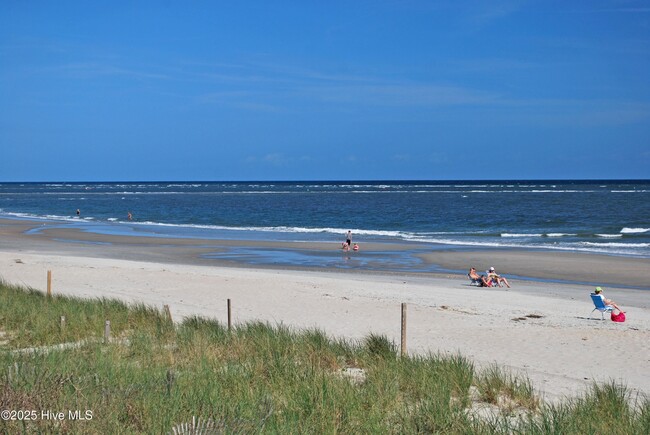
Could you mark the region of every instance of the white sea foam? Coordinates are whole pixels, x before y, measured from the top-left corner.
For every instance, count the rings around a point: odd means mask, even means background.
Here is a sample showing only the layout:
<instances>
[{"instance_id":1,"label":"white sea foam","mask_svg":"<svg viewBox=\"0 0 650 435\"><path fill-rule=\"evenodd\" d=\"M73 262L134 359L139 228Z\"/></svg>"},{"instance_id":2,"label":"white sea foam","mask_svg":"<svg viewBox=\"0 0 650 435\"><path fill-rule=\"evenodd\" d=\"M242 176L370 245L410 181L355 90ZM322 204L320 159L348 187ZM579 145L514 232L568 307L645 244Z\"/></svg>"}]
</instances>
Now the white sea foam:
<instances>
[{"instance_id":1,"label":"white sea foam","mask_svg":"<svg viewBox=\"0 0 650 435\"><path fill-rule=\"evenodd\" d=\"M531 234L525 233L503 233L502 232L501 237L508 238L514 238L535 237L542 237L543 235L544 234L532 233Z\"/></svg>"},{"instance_id":2,"label":"white sea foam","mask_svg":"<svg viewBox=\"0 0 650 435\"><path fill-rule=\"evenodd\" d=\"M202 187L202 184L169 184L164 187L164 188L177 187L189 189L190 188L195 188Z\"/></svg>"},{"instance_id":3,"label":"white sea foam","mask_svg":"<svg viewBox=\"0 0 650 435\"><path fill-rule=\"evenodd\" d=\"M38 215L29 213L13 212L2 212L5 216L10 216L22 219L37 220L51 220L58 221L79 222L84 220L76 216L64 216L48 214L49 215Z\"/></svg>"},{"instance_id":4,"label":"white sea foam","mask_svg":"<svg viewBox=\"0 0 650 435\"><path fill-rule=\"evenodd\" d=\"M648 243L633 244L617 243L601 243L603 244L581 242L550 246L546 245L524 244L519 243L478 241L462 241L450 239L418 239L418 241L438 244L462 246L471 246L491 248L501 248L550 249L556 251L582 252L591 253L601 253L613 255L621 255L637 257L647 257L647 252L639 252L639 249L646 249L650 247Z\"/></svg>"},{"instance_id":5,"label":"white sea foam","mask_svg":"<svg viewBox=\"0 0 650 435\"><path fill-rule=\"evenodd\" d=\"M650 228L630 228L624 227L620 232L623 234L638 234L643 233L650 232Z\"/></svg>"},{"instance_id":6,"label":"white sea foam","mask_svg":"<svg viewBox=\"0 0 650 435\"><path fill-rule=\"evenodd\" d=\"M590 246L608 248L646 248L650 247L650 243L619 243L611 242L607 243L593 242L578 242L584 246Z\"/></svg>"},{"instance_id":7,"label":"white sea foam","mask_svg":"<svg viewBox=\"0 0 650 435\"><path fill-rule=\"evenodd\" d=\"M578 235L577 234L571 233L549 233L545 235L550 238L570 237L574 237Z\"/></svg>"},{"instance_id":8,"label":"white sea foam","mask_svg":"<svg viewBox=\"0 0 650 435\"><path fill-rule=\"evenodd\" d=\"M284 226L250 227L241 227L214 225L198 224L178 224L144 221L142 222L130 222L131 225L169 227L196 229L221 230L230 231L250 231L265 232L288 233L296 233L317 234L321 233L341 235L342 237L347 232L348 228L331 228L327 227L319 228L295 227ZM367 230L361 229L351 229L354 235L407 239L413 237L414 234L397 231Z\"/></svg>"},{"instance_id":9,"label":"white sea foam","mask_svg":"<svg viewBox=\"0 0 650 435\"><path fill-rule=\"evenodd\" d=\"M622 234L594 234L598 237L605 238L621 238L622 236Z\"/></svg>"},{"instance_id":10,"label":"white sea foam","mask_svg":"<svg viewBox=\"0 0 650 435\"><path fill-rule=\"evenodd\" d=\"M442 245L469 246L492 248L543 248L562 251L602 253L613 255L621 255L646 257L650 243L618 243L606 242L598 243L590 242L556 243L550 244L526 243L522 240L530 240L531 234L519 234L523 237L518 241L516 237L476 239L472 233L456 232L433 232L425 234L418 234L406 232L373 230L352 229L354 235L360 237L376 237L401 240L422 243L430 243ZM284 233L304 233L337 235L342 237L348 229L342 228L312 228L279 226L273 227L230 227L214 225L205 225L171 224L156 222L127 222L119 221L118 223L133 225L233 231L254 231ZM23 218L42 219L75 222L90 222L84 218L51 215L45 216L38 216L25 213L3 213ZM110 218L111 222L115 224L115 218Z\"/></svg>"},{"instance_id":11,"label":"white sea foam","mask_svg":"<svg viewBox=\"0 0 650 435\"><path fill-rule=\"evenodd\" d=\"M598 191L593 190L558 190L552 189L554 190L532 190L529 192L536 193L594 193ZM523 192L527 192L525 191L520 191Z\"/></svg>"}]
</instances>

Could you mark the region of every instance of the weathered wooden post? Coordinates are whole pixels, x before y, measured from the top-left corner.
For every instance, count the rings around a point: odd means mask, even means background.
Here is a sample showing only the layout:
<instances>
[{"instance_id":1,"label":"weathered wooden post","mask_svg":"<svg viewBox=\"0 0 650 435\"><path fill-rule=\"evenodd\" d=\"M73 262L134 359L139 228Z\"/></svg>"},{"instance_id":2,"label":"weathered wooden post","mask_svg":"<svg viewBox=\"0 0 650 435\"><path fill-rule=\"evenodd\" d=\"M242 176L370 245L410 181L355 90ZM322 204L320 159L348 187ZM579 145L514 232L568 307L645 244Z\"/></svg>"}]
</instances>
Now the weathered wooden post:
<instances>
[{"instance_id":1,"label":"weathered wooden post","mask_svg":"<svg viewBox=\"0 0 650 435\"><path fill-rule=\"evenodd\" d=\"M231 330L232 322L231 302L231 299L227 299L227 316L228 328L229 332Z\"/></svg>"},{"instance_id":2,"label":"weathered wooden post","mask_svg":"<svg viewBox=\"0 0 650 435\"><path fill-rule=\"evenodd\" d=\"M66 324L66 320L65 316L61 316L60 319L60 330L63 331L64 331Z\"/></svg>"},{"instance_id":3,"label":"weathered wooden post","mask_svg":"<svg viewBox=\"0 0 650 435\"><path fill-rule=\"evenodd\" d=\"M166 382L167 392L168 396L171 395L172 388L175 380L175 374L173 370L172 369L168 369L166 373Z\"/></svg>"},{"instance_id":4,"label":"weathered wooden post","mask_svg":"<svg viewBox=\"0 0 650 435\"><path fill-rule=\"evenodd\" d=\"M106 320L105 322L104 335L104 343L107 344L110 342L110 337L111 331L110 333L111 328L110 324L110 320Z\"/></svg>"},{"instance_id":5,"label":"weathered wooden post","mask_svg":"<svg viewBox=\"0 0 650 435\"><path fill-rule=\"evenodd\" d=\"M170 322L174 322L173 321L169 305L165 304L164 307L164 311L166 315Z\"/></svg>"},{"instance_id":6,"label":"weathered wooden post","mask_svg":"<svg viewBox=\"0 0 650 435\"><path fill-rule=\"evenodd\" d=\"M47 296L50 297L52 296L52 274L51 270L48 270L47 273Z\"/></svg>"},{"instance_id":7,"label":"weathered wooden post","mask_svg":"<svg viewBox=\"0 0 650 435\"><path fill-rule=\"evenodd\" d=\"M401 307L401 356L405 356L407 351L406 350L406 304L402 302Z\"/></svg>"}]
</instances>

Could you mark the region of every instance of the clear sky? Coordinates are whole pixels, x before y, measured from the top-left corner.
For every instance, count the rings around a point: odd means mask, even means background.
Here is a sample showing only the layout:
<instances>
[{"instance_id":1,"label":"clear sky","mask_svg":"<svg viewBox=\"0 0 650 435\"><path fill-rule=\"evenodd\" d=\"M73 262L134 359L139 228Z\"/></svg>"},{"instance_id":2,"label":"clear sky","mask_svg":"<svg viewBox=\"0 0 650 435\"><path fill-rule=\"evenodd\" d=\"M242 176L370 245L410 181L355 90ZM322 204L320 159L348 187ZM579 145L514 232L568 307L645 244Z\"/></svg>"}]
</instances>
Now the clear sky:
<instances>
[{"instance_id":1,"label":"clear sky","mask_svg":"<svg viewBox=\"0 0 650 435\"><path fill-rule=\"evenodd\" d=\"M4 0L0 2L0 181L284 180L650 178L650 2L630 0L540 1L266 1L36 1Z\"/></svg>"}]
</instances>

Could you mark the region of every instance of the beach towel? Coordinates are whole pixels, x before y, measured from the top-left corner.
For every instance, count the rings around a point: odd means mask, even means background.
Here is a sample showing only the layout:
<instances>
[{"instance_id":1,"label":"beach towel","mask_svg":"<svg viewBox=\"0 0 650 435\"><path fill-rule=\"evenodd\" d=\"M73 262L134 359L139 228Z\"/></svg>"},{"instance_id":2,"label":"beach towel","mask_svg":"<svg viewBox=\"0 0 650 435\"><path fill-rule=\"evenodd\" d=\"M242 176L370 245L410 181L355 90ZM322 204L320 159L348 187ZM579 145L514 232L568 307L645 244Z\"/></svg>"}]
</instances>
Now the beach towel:
<instances>
[{"instance_id":1,"label":"beach towel","mask_svg":"<svg viewBox=\"0 0 650 435\"><path fill-rule=\"evenodd\" d=\"M626 319L625 314L624 312L620 312L617 314L615 314L612 310L611 316L611 320L615 322L625 322Z\"/></svg>"}]
</instances>

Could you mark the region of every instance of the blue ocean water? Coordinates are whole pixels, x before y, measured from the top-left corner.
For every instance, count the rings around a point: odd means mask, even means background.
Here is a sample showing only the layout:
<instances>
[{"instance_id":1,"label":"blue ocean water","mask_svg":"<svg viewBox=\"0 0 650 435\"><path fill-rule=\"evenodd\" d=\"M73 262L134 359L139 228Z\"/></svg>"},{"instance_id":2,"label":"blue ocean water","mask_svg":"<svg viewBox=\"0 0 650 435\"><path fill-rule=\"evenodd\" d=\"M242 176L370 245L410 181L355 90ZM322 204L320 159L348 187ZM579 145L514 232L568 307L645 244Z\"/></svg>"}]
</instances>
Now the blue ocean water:
<instances>
[{"instance_id":1,"label":"blue ocean water","mask_svg":"<svg viewBox=\"0 0 650 435\"><path fill-rule=\"evenodd\" d=\"M522 247L631 256L650 258L650 180L546 181L393 181L353 182L152 182L128 183L0 183L0 217L52 220L86 230L113 234L297 241L342 241L347 230L353 230L355 241L418 242L436 247ZM133 220L127 220L127 212L132 212Z\"/></svg>"}]
</instances>

